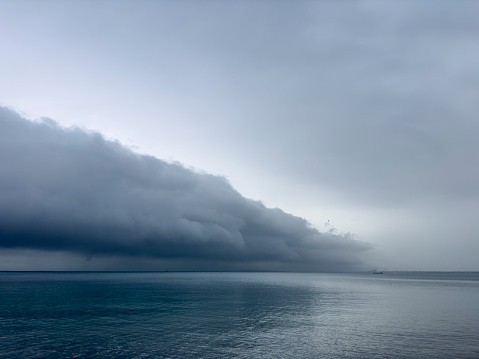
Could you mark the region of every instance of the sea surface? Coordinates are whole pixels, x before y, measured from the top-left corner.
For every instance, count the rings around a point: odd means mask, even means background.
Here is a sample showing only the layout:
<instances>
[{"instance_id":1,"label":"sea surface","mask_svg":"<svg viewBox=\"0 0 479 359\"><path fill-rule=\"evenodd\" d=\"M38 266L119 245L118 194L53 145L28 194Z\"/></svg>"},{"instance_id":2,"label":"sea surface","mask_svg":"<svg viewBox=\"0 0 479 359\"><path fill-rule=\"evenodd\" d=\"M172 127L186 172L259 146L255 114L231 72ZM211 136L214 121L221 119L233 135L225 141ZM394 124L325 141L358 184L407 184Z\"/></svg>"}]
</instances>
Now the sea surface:
<instances>
[{"instance_id":1,"label":"sea surface","mask_svg":"<svg viewBox=\"0 0 479 359\"><path fill-rule=\"evenodd\" d=\"M367 273L341 274L165 272L0 272L0 358L449 358L479 358L479 273L407 272L386 272L382 275Z\"/></svg>"}]
</instances>

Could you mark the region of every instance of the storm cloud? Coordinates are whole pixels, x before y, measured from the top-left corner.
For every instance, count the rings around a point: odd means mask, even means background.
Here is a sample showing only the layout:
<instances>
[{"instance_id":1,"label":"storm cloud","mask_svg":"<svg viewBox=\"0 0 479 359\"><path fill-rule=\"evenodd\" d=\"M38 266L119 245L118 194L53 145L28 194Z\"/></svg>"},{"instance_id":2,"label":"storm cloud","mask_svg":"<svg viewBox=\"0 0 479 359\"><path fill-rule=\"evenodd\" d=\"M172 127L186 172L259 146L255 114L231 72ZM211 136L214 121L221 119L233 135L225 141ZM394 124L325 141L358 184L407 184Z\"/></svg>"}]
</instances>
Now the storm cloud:
<instances>
[{"instance_id":1,"label":"storm cloud","mask_svg":"<svg viewBox=\"0 0 479 359\"><path fill-rule=\"evenodd\" d=\"M151 156L138 154L118 142L106 139L99 133L77 128L63 128L50 119L30 121L10 109L0 107L0 231L0 244L2 248L75 252L89 257L102 256L123 256L141 258L177 259L185 262L198 260L243 263L246 269L248 263L273 263L277 269L348 270L362 266L357 254L371 248L368 244L355 240L348 235L338 235L331 232L321 233L305 220L278 209L267 208L261 202L243 198L224 177L203 173L187 168L181 164L167 162Z\"/></svg>"}]
</instances>

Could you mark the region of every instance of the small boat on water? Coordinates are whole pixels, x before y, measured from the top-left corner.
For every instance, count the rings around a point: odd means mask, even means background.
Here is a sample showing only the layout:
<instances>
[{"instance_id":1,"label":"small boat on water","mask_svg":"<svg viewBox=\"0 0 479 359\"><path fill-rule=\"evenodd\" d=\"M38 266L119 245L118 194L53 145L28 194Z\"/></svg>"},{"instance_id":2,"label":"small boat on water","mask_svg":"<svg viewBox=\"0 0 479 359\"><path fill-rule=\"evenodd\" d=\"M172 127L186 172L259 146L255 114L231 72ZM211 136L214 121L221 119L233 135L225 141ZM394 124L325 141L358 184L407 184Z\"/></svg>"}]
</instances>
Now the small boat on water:
<instances>
[{"instance_id":1,"label":"small boat on water","mask_svg":"<svg viewBox=\"0 0 479 359\"><path fill-rule=\"evenodd\" d=\"M375 269L371 272L374 274L383 274L383 271L378 271Z\"/></svg>"}]
</instances>

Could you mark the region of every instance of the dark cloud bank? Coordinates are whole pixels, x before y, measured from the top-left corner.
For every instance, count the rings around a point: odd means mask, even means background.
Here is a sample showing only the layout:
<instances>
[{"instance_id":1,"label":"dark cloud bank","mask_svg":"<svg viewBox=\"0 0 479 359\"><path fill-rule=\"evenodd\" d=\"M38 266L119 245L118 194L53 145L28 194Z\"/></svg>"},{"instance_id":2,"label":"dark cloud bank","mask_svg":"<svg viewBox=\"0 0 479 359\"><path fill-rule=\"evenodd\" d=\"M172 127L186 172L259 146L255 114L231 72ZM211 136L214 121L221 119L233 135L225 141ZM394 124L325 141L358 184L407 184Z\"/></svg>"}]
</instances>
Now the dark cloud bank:
<instances>
[{"instance_id":1,"label":"dark cloud bank","mask_svg":"<svg viewBox=\"0 0 479 359\"><path fill-rule=\"evenodd\" d=\"M369 249L369 245L352 239L348 236L320 232L310 226L306 220L286 213L279 209L268 209L260 202L244 198L222 177L193 171L177 163L168 163L153 157L135 153L117 142L106 140L101 134L76 128L63 128L52 121L33 122L6 108L0 108L0 247L6 250L37 250L61 253L76 253L88 258L124 258L127 263L156 260L171 263L176 261L176 268L194 269L195 265L202 269L242 269L336 271L362 269L358 254Z\"/></svg>"}]
</instances>

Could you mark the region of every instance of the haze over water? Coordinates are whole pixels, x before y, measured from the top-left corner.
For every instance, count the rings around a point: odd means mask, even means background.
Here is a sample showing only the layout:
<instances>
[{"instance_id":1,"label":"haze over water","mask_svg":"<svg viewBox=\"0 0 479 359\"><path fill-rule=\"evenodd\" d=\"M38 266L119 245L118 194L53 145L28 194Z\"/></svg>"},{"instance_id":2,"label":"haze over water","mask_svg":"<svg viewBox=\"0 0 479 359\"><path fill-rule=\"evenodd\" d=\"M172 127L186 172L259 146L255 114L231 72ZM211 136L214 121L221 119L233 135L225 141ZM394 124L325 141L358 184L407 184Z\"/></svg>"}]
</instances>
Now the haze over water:
<instances>
[{"instance_id":1,"label":"haze over water","mask_svg":"<svg viewBox=\"0 0 479 359\"><path fill-rule=\"evenodd\" d=\"M12 272L0 274L0 358L195 358L199 357L218 358L479 358L479 273L387 272L383 275L362 274L301 274L297 273L137 272Z\"/></svg>"}]
</instances>

